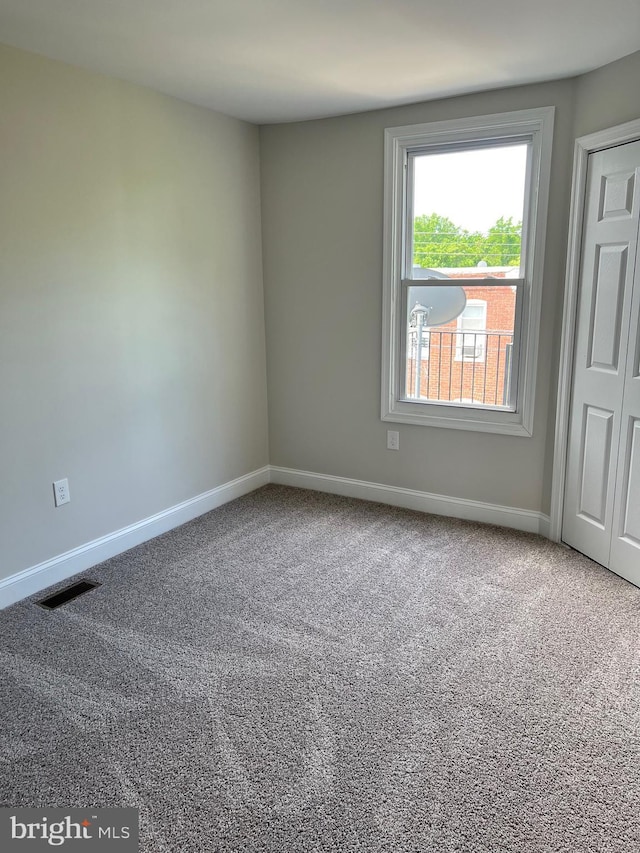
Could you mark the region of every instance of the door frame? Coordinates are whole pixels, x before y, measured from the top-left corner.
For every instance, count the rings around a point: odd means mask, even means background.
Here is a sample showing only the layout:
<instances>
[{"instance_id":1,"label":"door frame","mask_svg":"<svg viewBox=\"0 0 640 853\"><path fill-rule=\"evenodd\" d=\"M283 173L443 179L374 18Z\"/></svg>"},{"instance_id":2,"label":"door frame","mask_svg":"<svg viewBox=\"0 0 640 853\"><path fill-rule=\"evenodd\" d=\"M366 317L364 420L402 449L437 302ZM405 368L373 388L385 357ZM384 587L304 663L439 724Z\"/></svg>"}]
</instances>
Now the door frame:
<instances>
[{"instance_id":1,"label":"door frame","mask_svg":"<svg viewBox=\"0 0 640 853\"><path fill-rule=\"evenodd\" d=\"M597 151L640 140L640 119L632 121L577 138L575 142L566 270L556 413L552 482L550 522L550 540L561 542L567 456L568 436L573 368L581 253L587 178L588 156Z\"/></svg>"}]
</instances>

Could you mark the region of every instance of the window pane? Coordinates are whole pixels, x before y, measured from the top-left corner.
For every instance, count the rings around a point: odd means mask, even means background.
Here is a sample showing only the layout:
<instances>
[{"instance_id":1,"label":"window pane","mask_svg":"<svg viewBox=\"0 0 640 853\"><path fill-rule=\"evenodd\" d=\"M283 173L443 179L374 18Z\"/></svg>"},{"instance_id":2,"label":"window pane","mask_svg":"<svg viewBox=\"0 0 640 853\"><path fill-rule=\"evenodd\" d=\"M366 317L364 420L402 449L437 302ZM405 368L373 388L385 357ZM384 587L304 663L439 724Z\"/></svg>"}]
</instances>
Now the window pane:
<instances>
[{"instance_id":1,"label":"window pane","mask_svg":"<svg viewBox=\"0 0 640 853\"><path fill-rule=\"evenodd\" d=\"M470 304L468 300L465 310L459 317L460 321L460 326L463 328L484 328L484 324L486 320L486 304Z\"/></svg>"},{"instance_id":2,"label":"window pane","mask_svg":"<svg viewBox=\"0 0 640 853\"><path fill-rule=\"evenodd\" d=\"M425 269L441 273L451 278L491 277L499 273L500 277L520 277L522 229L528 150L528 144L514 144L444 152L413 154L413 230L412 260L415 277L426 277Z\"/></svg>"},{"instance_id":3,"label":"window pane","mask_svg":"<svg viewBox=\"0 0 640 853\"><path fill-rule=\"evenodd\" d=\"M455 403L480 407L512 410L516 407L511 399L511 377L517 293L516 285L455 285L449 286L408 286L407 291L407 338L405 372L406 399L443 403Z\"/></svg>"}]
</instances>

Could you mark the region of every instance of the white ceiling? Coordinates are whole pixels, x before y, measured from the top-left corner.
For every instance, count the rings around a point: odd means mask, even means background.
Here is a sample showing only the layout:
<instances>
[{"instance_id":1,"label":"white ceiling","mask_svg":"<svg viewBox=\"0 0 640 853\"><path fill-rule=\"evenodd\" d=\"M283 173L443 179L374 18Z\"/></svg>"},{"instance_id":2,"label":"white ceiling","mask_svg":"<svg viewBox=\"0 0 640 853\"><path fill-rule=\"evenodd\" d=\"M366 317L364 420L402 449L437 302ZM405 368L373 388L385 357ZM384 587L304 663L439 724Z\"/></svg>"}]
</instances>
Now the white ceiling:
<instances>
[{"instance_id":1,"label":"white ceiling","mask_svg":"<svg viewBox=\"0 0 640 853\"><path fill-rule=\"evenodd\" d=\"M147 86L258 124L330 116L486 89L575 75L602 65L640 49L640 0L456 0L0 0L0 42Z\"/></svg>"}]
</instances>

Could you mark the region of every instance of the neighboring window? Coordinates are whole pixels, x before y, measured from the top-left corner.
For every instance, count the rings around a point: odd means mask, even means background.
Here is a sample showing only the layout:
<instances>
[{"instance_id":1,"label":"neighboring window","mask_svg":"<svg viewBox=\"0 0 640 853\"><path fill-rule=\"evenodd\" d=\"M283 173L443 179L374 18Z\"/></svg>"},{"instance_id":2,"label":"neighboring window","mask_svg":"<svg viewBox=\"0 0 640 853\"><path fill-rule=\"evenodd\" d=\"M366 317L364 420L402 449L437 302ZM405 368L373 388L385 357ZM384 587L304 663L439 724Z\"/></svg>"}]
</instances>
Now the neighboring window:
<instances>
[{"instance_id":1,"label":"neighboring window","mask_svg":"<svg viewBox=\"0 0 640 853\"><path fill-rule=\"evenodd\" d=\"M468 300L465 308L457 319L457 329L464 334L457 334L456 347L456 360L477 361L485 361L486 341L488 333L486 329L487 311L487 303L480 300Z\"/></svg>"},{"instance_id":2,"label":"neighboring window","mask_svg":"<svg viewBox=\"0 0 640 853\"><path fill-rule=\"evenodd\" d=\"M383 370L383 420L531 435L542 281L543 252L553 116L553 107L464 120L387 129L385 144L385 260Z\"/></svg>"}]
</instances>

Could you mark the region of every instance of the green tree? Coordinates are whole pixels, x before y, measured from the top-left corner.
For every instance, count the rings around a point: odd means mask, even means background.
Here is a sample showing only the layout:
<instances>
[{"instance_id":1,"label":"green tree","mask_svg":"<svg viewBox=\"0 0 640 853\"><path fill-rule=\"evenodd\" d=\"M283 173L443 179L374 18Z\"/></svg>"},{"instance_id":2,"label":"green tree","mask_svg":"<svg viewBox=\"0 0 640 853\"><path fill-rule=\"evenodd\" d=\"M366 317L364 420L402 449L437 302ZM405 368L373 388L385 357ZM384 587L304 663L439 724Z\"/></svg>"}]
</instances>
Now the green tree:
<instances>
[{"instance_id":1,"label":"green tree","mask_svg":"<svg viewBox=\"0 0 640 853\"><path fill-rule=\"evenodd\" d=\"M436 213L418 215L414 220L414 265L423 268L472 267L484 260L490 266L517 266L520 260L521 224L502 217L490 228L485 236L480 232L470 232L457 225L451 220Z\"/></svg>"},{"instance_id":2,"label":"green tree","mask_svg":"<svg viewBox=\"0 0 640 853\"><path fill-rule=\"evenodd\" d=\"M514 223L511 217L507 218L500 217L494 225L489 229L485 244L485 259L489 266L516 266L520 265L522 223L518 222Z\"/></svg>"},{"instance_id":3,"label":"green tree","mask_svg":"<svg viewBox=\"0 0 640 853\"><path fill-rule=\"evenodd\" d=\"M468 236L468 232L456 225L449 219L436 213L424 214L414 218L414 265L425 268L432 268L468 265L463 263Z\"/></svg>"}]
</instances>

